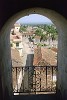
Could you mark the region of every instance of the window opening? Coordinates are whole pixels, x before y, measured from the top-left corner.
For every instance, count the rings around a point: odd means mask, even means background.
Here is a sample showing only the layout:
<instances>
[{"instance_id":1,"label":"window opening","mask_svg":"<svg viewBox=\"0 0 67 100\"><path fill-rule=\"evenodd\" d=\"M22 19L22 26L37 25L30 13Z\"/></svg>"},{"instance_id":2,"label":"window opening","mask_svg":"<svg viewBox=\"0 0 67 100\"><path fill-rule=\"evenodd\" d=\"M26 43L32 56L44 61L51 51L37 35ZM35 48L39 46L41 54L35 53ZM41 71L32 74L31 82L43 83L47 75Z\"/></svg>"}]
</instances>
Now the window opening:
<instances>
[{"instance_id":1,"label":"window opening","mask_svg":"<svg viewBox=\"0 0 67 100\"><path fill-rule=\"evenodd\" d=\"M14 28L15 35L17 38L18 39L14 38L14 33L13 36L13 41L11 40L15 46L16 43L16 45L15 49L12 53L13 56L13 54L17 53L16 54L14 59L12 55L12 61L13 62L11 63L16 64L12 66L12 70L13 86L13 92L16 93L23 93L21 94L27 93L31 94L33 93L38 94L42 94L46 92L51 92L56 93L56 85L57 77L56 79L57 62L57 58L58 42L58 34L55 25L52 23L45 23L47 24L39 22L41 23L33 24L29 23L23 24L23 22L20 26L19 32L16 32ZM20 48L19 46L19 42L17 41L20 41ZM18 21L19 22L15 24L17 24L20 22ZM14 51L17 50L19 51ZM17 47L19 48L16 48Z\"/></svg>"},{"instance_id":2,"label":"window opening","mask_svg":"<svg viewBox=\"0 0 67 100\"><path fill-rule=\"evenodd\" d=\"M16 46L17 47L19 47L19 43L17 41Z\"/></svg>"}]
</instances>

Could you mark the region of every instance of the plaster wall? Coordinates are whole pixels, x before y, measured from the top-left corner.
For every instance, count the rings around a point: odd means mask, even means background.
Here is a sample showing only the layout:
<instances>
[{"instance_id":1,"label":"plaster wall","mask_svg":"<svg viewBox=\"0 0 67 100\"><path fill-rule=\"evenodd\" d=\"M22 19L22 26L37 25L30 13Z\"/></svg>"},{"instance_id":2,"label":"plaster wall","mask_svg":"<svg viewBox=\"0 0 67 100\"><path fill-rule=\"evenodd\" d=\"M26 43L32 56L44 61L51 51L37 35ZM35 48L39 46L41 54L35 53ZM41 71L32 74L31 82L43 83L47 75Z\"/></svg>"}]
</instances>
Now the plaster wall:
<instances>
[{"instance_id":1,"label":"plaster wall","mask_svg":"<svg viewBox=\"0 0 67 100\"><path fill-rule=\"evenodd\" d=\"M11 70L11 57L10 44L10 37L9 39L10 35L9 32L10 34L10 27L9 29L6 27L5 26L1 32L0 39L0 70L1 74L2 78L1 76L2 84L3 94L3 98L4 100L8 99L6 100L10 99L10 95L12 98L12 83L11 79L12 81ZM7 34L4 33L7 31ZM3 33L3 34L2 35L2 33Z\"/></svg>"},{"instance_id":2,"label":"plaster wall","mask_svg":"<svg viewBox=\"0 0 67 100\"><path fill-rule=\"evenodd\" d=\"M21 27L15 27L14 32L15 33L19 32L20 28Z\"/></svg>"}]
</instances>

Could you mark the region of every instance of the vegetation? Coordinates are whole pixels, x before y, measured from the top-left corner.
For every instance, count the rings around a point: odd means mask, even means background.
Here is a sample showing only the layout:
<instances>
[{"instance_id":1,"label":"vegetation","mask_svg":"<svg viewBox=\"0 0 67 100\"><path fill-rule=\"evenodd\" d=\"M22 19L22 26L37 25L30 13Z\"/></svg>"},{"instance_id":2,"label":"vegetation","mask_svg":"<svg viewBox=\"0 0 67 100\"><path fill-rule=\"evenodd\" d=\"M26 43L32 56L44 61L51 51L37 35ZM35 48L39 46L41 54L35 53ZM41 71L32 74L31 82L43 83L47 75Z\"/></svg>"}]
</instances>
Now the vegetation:
<instances>
[{"instance_id":1,"label":"vegetation","mask_svg":"<svg viewBox=\"0 0 67 100\"><path fill-rule=\"evenodd\" d=\"M58 37L57 31L55 26L53 25L45 25L43 26L41 28L41 26L37 28L36 32L35 30L35 35L41 36L40 42L41 41L43 40L44 41L48 39L49 39L49 42L51 38L52 40L52 41L57 39ZM45 34L43 33L46 32Z\"/></svg>"},{"instance_id":2,"label":"vegetation","mask_svg":"<svg viewBox=\"0 0 67 100\"><path fill-rule=\"evenodd\" d=\"M43 36L41 35L43 34L41 29L40 28L36 29L35 34L35 35L39 36Z\"/></svg>"},{"instance_id":3,"label":"vegetation","mask_svg":"<svg viewBox=\"0 0 67 100\"><path fill-rule=\"evenodd\" d=\"M20 32L25 32L27 27L25 26L21 26L20 28Z\"/></svg>"},{"instance_id":4,"label":"vegetation","mask_svg":"<svg viewBox=\"0 0 67 100\"><path fill-rule=\"evenodd\" d=\"M46 44L38 43L40 44L36 44L39 46L48 46Z\"/></svg>"},{"instance_id":5,"label":"vegetation","mask_svg":"<svg viewBox=\"0 0 67 100\"><path fill-rule=\"evenodd\" d=\"M35 35L34 37L33 35L32 39L36 37L35 36L36 36L40 36L40 38L41 36L40 41L44 41L48 39L50 43L51 38L53 40L51 41L59 39L58 38L58 34L55 26L53 24L51 25L39 25L35 26L36 27L37 27L35 30ZM29 25L21 25L20 30L20 32L26 32L28 30L26 30ZM31 26L33 27L34 27L34 26Z\"/></svg>"},{"instance_id":6,"label":"vegetation","mask_svg":"<svg viewBox=\"0 0 67 100\"><path fill-rule=\"evenodd\" d=\"M51 25L48 26L47 24L44 28L44 29L47 33L48 37L51 37L52 41L57 39L58 38L58 34L55 26Z\"/></svg>"}]
</instances>

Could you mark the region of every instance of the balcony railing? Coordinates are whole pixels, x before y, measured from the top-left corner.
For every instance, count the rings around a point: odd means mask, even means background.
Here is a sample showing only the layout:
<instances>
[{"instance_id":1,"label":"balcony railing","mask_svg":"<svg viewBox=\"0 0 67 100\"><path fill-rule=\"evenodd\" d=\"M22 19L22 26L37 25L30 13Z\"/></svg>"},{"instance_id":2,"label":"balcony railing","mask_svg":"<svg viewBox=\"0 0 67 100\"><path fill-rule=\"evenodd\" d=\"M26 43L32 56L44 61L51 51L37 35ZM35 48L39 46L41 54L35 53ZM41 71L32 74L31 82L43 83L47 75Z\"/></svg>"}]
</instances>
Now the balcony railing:
<instances>
[{"instance_id":1,"label":"balcony railing","mask_svg":"<svg viewBox=\"0 0 67 100\"><path fill-rule=\"evenodd\" d=\"M56 92L56 85L57 77L56 76L57 66L26 66L22 67L12 67L12 72L13 86L13 92L16 93L30 93L28 94L32 93L36 93L35 94L39 93L52 92Z\"/></svg>"}]
</instances>

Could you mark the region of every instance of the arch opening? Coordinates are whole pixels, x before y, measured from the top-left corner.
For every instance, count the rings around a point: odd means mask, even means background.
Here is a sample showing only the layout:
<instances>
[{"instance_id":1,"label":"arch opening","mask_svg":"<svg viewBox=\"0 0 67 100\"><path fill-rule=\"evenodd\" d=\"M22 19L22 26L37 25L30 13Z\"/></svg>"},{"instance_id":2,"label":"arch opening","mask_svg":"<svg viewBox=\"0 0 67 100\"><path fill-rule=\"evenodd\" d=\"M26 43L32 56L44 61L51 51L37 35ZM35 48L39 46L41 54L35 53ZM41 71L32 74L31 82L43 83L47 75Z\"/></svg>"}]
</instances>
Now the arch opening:
<instances>
[{"instance_id":1,"label":"arch opening","mask_svg":"<svg viewBox=\"0 0 67 100\"><path fill-rule=\"evenodd\" d=\"M11 51L13 72L12 77L13 75L13 86L14 94L19 93L21 93L20 92L24 94L25 92L29 92L29 95L31 92L31 94L35 92L35 93L39 94L48 92L51 93L55 93L56 91L56 75L57 57L57 50L58 40L58 36L56 28L52 22L47 18L41 15L37 14L31 14L31 15L23 17L17 21L14 25L14 26L11 30L10 39L11 45L12 43ZM19 51L19 54L18 57L16 53L17 50ZM34 80L38 80L39 78L39 81L35 81L34 83ZM20 57L21 58L19 62L19 55ZM17 72L18 70L19 67L19 73ZM23 72L25 73L21 74L19 74ZM20 67L20 63L21 61L21 65ZM25 70L26 68L27 70L27 71ZM37 74L38 72L39 74L39 75ZM17 81L16 79L17 76ZM43 79L44 76L44 81ZM14 56L15 54L15 58ZM28 70L27 68L28 66ZM36 72L36 76L35 74ZM20 86L19 84L20 82ZM39 87L38 85L39 83ZM37 85L34 85L35 84Z\"/></svg>"}]
</instances>

